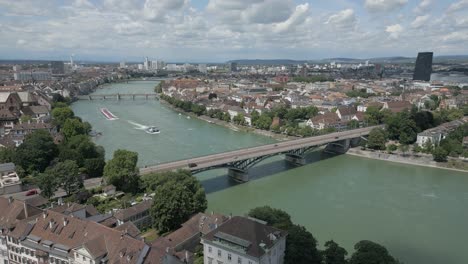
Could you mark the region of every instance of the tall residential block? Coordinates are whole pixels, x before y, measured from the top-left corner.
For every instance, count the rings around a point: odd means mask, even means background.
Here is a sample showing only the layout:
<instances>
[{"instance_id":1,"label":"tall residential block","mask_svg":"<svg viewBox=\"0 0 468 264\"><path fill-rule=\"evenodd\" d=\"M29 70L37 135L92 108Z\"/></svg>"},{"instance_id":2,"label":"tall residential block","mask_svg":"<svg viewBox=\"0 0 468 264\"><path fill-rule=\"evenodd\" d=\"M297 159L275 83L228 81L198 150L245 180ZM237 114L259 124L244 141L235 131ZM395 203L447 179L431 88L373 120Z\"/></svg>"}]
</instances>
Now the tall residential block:
<instances>
[{"instance_id":1,"label":"tall residential block","mask_svg":"<svg viewBox=\"0 0 468 264\"><path fill-rule=\"evenodd\" d=\"M413 80L424 81L430 81L432 70L433 52L419 52L418 55L416 62L413 78Z\"/></svg>"}]
</instances>

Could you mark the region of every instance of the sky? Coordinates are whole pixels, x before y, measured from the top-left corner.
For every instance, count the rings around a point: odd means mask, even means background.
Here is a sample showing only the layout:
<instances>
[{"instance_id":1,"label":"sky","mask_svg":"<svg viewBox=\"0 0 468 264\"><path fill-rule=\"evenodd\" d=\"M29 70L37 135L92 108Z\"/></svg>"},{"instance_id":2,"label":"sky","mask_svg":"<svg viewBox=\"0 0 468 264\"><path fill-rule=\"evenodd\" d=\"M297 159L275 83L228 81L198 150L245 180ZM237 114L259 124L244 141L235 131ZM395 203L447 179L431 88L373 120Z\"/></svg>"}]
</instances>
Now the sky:
<instances>
[{"instance_id":1,"label":"sky","mask_svg":"<svg viewBox=\"0 0 468 264\"><path fill-rule=\"evenodd\" d=\"M145 58L176 62L223 62L234 59L294 59L303 60L339 57L365 58L395 56L408 56L415 57L418 51L433 51L437 55L468 55L468 0L0 0L0 59L36 59L67 60L73 53L76 60L117 61L141 61Z\"/></svg>"}]
</instances>

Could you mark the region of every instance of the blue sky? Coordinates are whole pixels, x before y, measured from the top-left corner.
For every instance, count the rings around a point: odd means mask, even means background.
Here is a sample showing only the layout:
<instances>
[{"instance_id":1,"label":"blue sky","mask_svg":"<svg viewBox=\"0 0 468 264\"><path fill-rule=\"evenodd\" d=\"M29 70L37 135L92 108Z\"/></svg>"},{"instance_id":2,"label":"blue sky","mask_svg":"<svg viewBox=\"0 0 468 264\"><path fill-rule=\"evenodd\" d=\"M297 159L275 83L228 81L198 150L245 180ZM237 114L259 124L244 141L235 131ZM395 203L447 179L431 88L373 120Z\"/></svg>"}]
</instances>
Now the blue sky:
<instances>
[{"instance_id":1,"label":"blue sky","mask_svg":"<svg viewBox=\"0 0 468 264\"><path fill-rule=\"evenodd\" d=\"M388 56L415 56L419 50L434 51L436 55L468 54L468 0L272 0L0 0L0 59L66 59L73 53L77 59L87 60L140 61L146 56L152 59L184 62L222 62L227 60L252 58L265 59L283 58L290 59L313 59L335 57L353 57L364 58Z\"/></svg>"}]
</instances>

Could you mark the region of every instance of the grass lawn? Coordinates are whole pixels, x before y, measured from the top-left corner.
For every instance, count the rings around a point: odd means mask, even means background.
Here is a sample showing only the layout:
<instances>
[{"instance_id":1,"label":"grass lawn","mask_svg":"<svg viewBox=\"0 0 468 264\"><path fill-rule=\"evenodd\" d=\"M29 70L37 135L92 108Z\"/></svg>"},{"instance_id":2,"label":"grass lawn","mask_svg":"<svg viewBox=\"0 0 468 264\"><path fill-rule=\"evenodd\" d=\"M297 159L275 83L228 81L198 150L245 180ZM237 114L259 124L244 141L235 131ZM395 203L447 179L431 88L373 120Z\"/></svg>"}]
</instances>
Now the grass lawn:
<instances>
[{"instance_id":1,"label":"grass lawn","mask_svg":"<svg viewBox=\"0 0 468 264\"><path fill-rule=\"evenodd\" d=\"M143 238L144 238L145 242L150 243L154 241L159 237L158 232L154 229L150 229L148 230L140 236Z\"/></svg>"}]
</instances>

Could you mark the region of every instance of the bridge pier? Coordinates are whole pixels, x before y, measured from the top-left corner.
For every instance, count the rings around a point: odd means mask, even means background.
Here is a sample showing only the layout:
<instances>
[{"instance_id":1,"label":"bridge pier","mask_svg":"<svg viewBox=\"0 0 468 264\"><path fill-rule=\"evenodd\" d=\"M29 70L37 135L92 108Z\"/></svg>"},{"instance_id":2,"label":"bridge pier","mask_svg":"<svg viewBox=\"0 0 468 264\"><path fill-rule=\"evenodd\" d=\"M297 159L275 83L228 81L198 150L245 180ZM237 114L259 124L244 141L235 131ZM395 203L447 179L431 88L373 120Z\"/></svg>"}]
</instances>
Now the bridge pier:
<instances>
[{"instance_id":1,"label":"bridge pier","mask_svg":"<svg viewBox=\"0 0 468 264\"><path fill-rule=\"evenodd\" d=\"M248 182L249 180L248 171L235 168L228 168L228 176L238 182Z\"/></svg>"},{"instance_id":2,"label":"bridge pier","mask_svg":"<svg viewBox=\"0 0 468 264\"><path fill-rule=\"evenodd\" d=\"M88 97L91 102L92 98L89 94L88 96Z\"/></svg>"},{"instance_id":3,"label":"bridge pier","mask_svg":"<svg viewBox=\"0 0 468 264\"><path fill-rule=\"evenodd\" d=\"M301 155L289 154L285 154L285 159L286 161L291 163L295 165L301 166L306 164L306 162L305 157Z\"/></svg>"},{"instance_id":4,"label":"bridge pier","mask_svg":"<svg viewBox=\"0 0 468 264\"><path fill-rule=\"evenodd\" d=\"M119 101L121 98L120 94L118 92L117 94L117 100Z\"/></svg>"}]
</instances>

